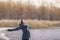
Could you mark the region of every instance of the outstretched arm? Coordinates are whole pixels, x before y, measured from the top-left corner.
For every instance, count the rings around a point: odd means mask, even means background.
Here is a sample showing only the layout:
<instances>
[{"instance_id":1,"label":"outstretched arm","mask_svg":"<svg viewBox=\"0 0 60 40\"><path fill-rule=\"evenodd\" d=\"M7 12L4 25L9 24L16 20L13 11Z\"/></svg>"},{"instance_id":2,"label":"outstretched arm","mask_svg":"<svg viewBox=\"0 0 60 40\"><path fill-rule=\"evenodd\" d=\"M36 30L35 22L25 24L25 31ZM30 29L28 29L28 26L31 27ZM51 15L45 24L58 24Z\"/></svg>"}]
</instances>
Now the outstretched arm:
<instances>
[{"instance_id":1,"label":"outstretched arm","mask_svg":"<svg viewBox=\"0 0 60 40\"><path fill-rule=\"evenodd\" d=\"M13 29L9 29L6 31L15 31L21 29L21 27L18 27Z\"/></svg>"}]
</instances>

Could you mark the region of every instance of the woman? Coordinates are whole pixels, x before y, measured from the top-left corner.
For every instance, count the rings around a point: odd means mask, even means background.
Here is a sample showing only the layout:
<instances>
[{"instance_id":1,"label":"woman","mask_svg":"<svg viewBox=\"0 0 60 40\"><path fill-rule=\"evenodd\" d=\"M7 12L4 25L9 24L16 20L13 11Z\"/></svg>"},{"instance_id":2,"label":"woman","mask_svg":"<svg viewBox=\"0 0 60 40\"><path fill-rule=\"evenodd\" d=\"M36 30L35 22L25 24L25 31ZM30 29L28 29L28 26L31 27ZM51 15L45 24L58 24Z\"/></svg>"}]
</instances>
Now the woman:
<instances>
[{"instance_id":1,"label":"woman","mask_svg":"<svg viewBox=\"0 0 60 40\"><path fill-rule=\"evenodd\" d=\"M21 29L23 33L22 38L22 40L29 40L30 37L29 26L24 24L23 20L20 21L22 22L18 25L20 26L14 29L8 29L8 31L15 31Z\"/></svg>"}]
</instances>

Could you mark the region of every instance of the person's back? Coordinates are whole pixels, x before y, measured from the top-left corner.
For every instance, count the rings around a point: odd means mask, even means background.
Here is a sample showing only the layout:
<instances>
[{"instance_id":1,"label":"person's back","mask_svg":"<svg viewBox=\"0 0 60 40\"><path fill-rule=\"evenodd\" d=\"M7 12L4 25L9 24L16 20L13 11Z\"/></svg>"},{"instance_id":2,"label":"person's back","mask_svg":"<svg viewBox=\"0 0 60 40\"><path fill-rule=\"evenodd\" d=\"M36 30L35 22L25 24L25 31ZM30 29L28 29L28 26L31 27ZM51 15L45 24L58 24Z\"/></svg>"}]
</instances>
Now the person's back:
<instances>
[{"instance_id":1,"label":"person's back","mask_svg":"<svg viewBox=\"0 0 60 40\"><path fill-rule=\"evenodd\" d=\"M20 26L14 29L10 29L7 31L15 31L21 29L23 33L22 38L22 40L29 40L30 36L29 27L27 24L25 25L22 19L21 22L19 25Z\"/></svg>"},{"instance_id":2,"label":"person's back","mask_svg":"<svg viewBox=\"0 0 60 40\"><path fill-rule=\"evenodd\" d=\"M22 38L22 39L26 39L30 38L29 26L27 25L23 25L21 24L20 26L23 33Z\"/></svg>"}]
</instances>

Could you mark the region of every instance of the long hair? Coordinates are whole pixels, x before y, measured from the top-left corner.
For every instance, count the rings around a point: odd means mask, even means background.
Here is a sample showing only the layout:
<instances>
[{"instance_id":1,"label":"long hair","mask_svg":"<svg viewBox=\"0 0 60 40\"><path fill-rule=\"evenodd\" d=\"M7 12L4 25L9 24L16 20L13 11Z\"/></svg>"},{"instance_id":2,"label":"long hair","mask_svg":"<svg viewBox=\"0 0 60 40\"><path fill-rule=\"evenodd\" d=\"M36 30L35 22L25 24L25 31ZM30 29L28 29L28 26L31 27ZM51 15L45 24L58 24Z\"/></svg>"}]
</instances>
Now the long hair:
<instances>
[{"instance_id":1,"label":"long hair","mask_svg":"<svg viewBox=\"0 0 60 40\"><path fill-rule=\"evenodd\" d=\"M21 19L21 24L23 24L23 19Z\"/></svg>"}]
</instances>

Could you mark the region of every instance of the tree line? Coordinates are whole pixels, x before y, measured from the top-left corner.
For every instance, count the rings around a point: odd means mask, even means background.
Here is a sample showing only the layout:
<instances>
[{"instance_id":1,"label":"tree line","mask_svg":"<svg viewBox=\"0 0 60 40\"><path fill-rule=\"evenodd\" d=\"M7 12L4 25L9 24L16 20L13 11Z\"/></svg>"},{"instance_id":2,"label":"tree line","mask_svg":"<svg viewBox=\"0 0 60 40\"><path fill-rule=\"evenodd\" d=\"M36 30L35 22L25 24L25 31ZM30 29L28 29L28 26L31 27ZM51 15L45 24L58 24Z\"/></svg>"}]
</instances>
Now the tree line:
<instances>
[{"instance_id":1,"label":"tree line","mask_svg":"<svg viewBox=\"0 0 60 40\"><path fill-rule=\"evenodd\" d=\"M42 5L38 7L36 7L30 4L26 4L26 5L19 3L16 4L9 2L8 3L0 2L0 19L18 19L16 20L21 19L21 17L22 15L24 19L32 19L45 20L60 20L60 8L58 8L53 5L50 6L50 8L47 6Z\"/></svg>"}]
</instances>

